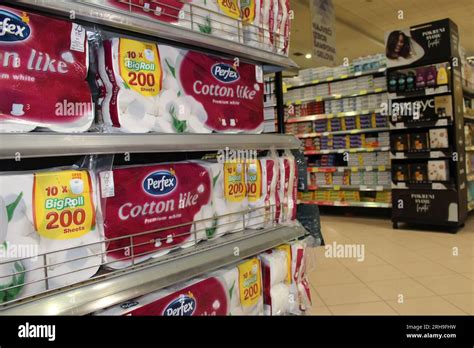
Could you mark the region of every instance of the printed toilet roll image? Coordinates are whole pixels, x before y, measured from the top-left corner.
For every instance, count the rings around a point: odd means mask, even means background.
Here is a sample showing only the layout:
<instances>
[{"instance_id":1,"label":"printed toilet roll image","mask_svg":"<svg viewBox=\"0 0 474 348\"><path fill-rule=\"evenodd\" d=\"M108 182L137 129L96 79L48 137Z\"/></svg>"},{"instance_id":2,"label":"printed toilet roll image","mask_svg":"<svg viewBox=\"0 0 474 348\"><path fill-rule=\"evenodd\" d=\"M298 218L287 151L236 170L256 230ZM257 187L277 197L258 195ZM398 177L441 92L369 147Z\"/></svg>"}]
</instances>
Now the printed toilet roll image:
<instances>
[{"instance_id":1,"label":"printed toilet roll image","mask_svg":"<svg viewBox=\"0 0 474 348\"><path fill-rule=\"evenodd\" d=\"M152 132L175 133L209 133L214 132L237 133L241 132L260 133L263 127L263 77L261 67L218 57L165 45L122 38L115 38L104 41L98 52L100 77L107 93L101 104L102 115L106 126L111 130L134 133Z\"/></svg>"},{"instance_id":2,"label":"printed toilet roll image","mask_svg":"<svg viewBox=\"0 0 474 348\"><path fill-rule=\"evenodd\" d=\"M294 157L289 151L285 151L283 155L279 159L279 168L280 172L279 183L279 194L281 206L281 213L279 216L279 223L292 224L296 218L297 185L297 177L296 162Z\"/></svg>"},{"instance_id":3,"label":"printed toilet roll image","mask_svg":"<svg viewBox=\"0 0 474 348\"><path fill-rule=\"evenodd\" d=\"M289 244L291 255L291 267L290 302L290 313L297 315L303 314L306 310L310 308L312 304L311 299L311 294L309 282L306 275L307 255L307 239L302 240L298 240L282 246L286 248Z\"/></svg>"},{"instance_id":4,"label":"printed toilet roll image","mask_svg":"<svg viewBox=\"0 0 474 348\"><path fill-rule=\"evenodd\" d=\"M88 279L96 273L102 262L102 238L95 223L95 199L93 177L85 170L62 170L15 174L10 173L0 175L0 240L1 244L0 249L0 302L12 300L37 293L46 290L64 286ZM14 285L15 289L6 289Z\"/></svg>"},{"instance_id":5,"label":"printed toilet roll image","mask_svg":"<svg viewBox=\"0 0 474 348\"><path fill-rule=\"evenodd\" d=\"M89 129L94 119L94 106L89 86L86 80L89 62L87 34L85 28L77 24L11 8L0 5L0 22L12 29L3 33L0 37L0 48L2 64L0 79L0 132L29 132L39 127L59 132L83 132Z\"/></svg>"},{"instance_id":6,"label":"printed toilet roll image","mask_svg":"<svg viewBox=\"0 0 474 348\"><path fill-rule=\"evenodd\" d=\"M104 227L104 234L106 239L114 239L107 242L107 266L113 268L122 268L149 258L165 255L173 249L180 247L187 247L193 245L212 231L201 231L194 236L194 221L213 217L213 211L203 211L203 207L209 207L212 194L212 175L206 167L197 162L178 162L152 165L141 165L117 167L110 171L99 171L101 200L100 209ZM209 220L211 227L213 222Z\"/></svg>"},{"instance_id":7,"label":"printed toilet roll image","mask_svg":"<svg viewBox=\"0 0 474 348\"><path fill-rule=\"evenodd\" d=\"M234 265L193 279L189 281L156 291L97 312L93 315L119 315L142 316L205 316L248 315L261 315L263 311L263 301L261 293L260 265L257 258L253 258Z\"/></svg>"}]
</instances>

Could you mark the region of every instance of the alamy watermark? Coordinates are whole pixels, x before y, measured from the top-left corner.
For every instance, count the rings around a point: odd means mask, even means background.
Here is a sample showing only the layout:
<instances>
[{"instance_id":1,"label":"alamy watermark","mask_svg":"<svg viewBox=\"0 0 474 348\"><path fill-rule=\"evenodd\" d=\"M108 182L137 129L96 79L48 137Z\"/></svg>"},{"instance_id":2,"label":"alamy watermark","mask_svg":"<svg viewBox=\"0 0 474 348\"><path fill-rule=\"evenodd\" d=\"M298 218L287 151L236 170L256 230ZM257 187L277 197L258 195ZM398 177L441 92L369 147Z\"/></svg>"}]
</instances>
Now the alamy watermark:
<instances>
[{"instance_id":1,"label":"alamy watermark","mask_svg":"<svg viewBox=\"0 0 474 348\"><path fill-rule=\"evenodd\" d=\"M324 246L325 250L325 258L355 258L359 262L363 262L365 259L365 245L361 244L338 244L334 241L332 244L328 244Z\"/></svg>"},{"instance_id":2,"label":"alamy watermark","mask_svg":"<svg viewBox=\"0 0 474 348\"><path fill-rule=\"evenodd\" d=\"M251 161L256 161L258 156L257 150L235 149L231 149L227 146L225 149L221 149L217 151L217 159L218 163L243 163Z\"/></svg>"},{"instance_id":3,"label":"alamy watermark","mask_svg":"<svg viewBox=\"0 0 474 348\"><path fill-rule=\"evenodd\" d=\"M7 241L0 245L0 259L19 259L28 258L33 262L37 260L38 256L38 244L13 244Z\"/></svg>"}]
</instances>

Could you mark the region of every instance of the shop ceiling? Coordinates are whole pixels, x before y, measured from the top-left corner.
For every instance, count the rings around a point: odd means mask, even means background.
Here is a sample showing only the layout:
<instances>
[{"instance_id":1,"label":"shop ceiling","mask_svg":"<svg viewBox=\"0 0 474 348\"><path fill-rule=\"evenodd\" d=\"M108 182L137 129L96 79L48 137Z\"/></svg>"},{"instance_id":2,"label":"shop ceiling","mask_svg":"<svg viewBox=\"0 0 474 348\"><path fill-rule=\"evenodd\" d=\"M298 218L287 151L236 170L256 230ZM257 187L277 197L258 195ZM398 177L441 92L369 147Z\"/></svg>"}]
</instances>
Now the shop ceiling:
<instances>
[{"instance_id":1,"label":"shop ceiling","mask_svg":"<svg viewBox=\"0 0 474 348\"><path fill-rule=\"evenodd\" d=\"M360 56L384 52L383 39L386 31L398 28L403 28L439 19L449 18L457 24L460 32L461 44L470 56L474 55L474 0L339 0L333 0L336 16L336 39L337 61L335 65L341 65L345 56L351 60ZM313 59L306 59L305 54L312 52L311 19L309 8L309 0L290 0L295 17L291 25L290 57L302 68L314 67L318 66ZM404 20L398 20L398 10L403 10ZM301 56L295 55L300 52Z\"/></svg>"}]
</instances>

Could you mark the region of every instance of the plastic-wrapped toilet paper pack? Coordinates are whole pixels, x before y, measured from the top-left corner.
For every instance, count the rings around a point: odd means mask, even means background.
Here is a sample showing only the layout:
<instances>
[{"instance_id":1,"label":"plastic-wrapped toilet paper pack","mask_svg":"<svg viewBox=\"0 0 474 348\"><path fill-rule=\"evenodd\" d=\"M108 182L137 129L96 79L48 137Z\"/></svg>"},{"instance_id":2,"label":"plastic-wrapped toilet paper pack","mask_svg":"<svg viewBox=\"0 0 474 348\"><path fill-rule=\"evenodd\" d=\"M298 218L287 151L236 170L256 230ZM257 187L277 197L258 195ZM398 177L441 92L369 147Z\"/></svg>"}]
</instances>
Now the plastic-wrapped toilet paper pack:
<instances>
[{"instance_id":1,"label":"plastic-wrapped toilet paper pack","mask_svg":"<svg viewBox=\"0 0 474 348\"><path fill-rule=\"evenodd\" d=\"M0 132L28 132L40 127L59 132L83 132L89 129L94 119L94 107L91 94L86 78L88 70L88 45L86 29L74 23L18 10L0 5L0 21L4 26L4 31L0 37L0 58L2 65L0 80Z\"/></svg>"},{"instance_id":2,"label":"plastic-wrapped toilet paper pack","mask_svg":"<svg viewBox=\"0 0 474 348\"><path fill-rule=\"evenodd\" d=\"M139 133L153 131L167 133L200 133L221 132L234 133L243 132L260 133L263 126L263 77L261 67L241 62L237 65L231 60L165 45L122 38L114 38L103 42L98 54L100 76L106 88L106 95L101 107L105 124L110 128L124 132Z\"/></svg>"},{"instance_id":3,"label":"plastic-wrapped toilet paper pack","mask_svg":"<svg viewBox=\"0 0 474 348\"><path fill-rule=\"evenodd\" d=\"M152 20L155 20L181 27L187 28L191 28L190 14L190 6L183 2L176 0L162 0L158 1L150 0L107 0L108 5L126 12L131 12L135 15L140 15ZM103 5L104 1L102 0L95 0L91 1Z\"/></svg>"},{"instance_id":4,"label":"plastic-wrapped toilet paper pack","mask_svg":"<svg viewBox=\"0 0 474 348\"><path fill-rule=\"evenodd\" d=\"M296 219L297 179L296 161L290 151L285 150L284 154L279 159L280 180L279 185L279 194L281 205L281 212L279 216L279 223L291 224Z\"/></svg>"},{"instance_id":5,"label":"plastic-wrapped toilet paper pack","mask_svg":"<svg viewBox=\"0 0 474 348\"><path fill-rule=\"evenodd\" d=\"M102 238L95 221L95 199L93 178L86 170L63 170L16 174L7 173L0 175L0 240L1 244L0 262L9 262L0 265L0 283L2 287L19 285L16 291L0 289L0 302L34 294L47 289L44 279L48 277L48 289L55 288L86 280L96 273L102 262ZM45 260L48 266L42 269ZM41 254L46 254L45 259Z\"/></svg>"},{"instance_id":6,"label":"plastic-wrapped toilet paper pack","mask_svg":"<svg viewBox=\"0 0 474 348\"><path fill-rule=\"evenodd\" d=\"M291 249L291 274L290 295L293 301L290 301L290 312L297 315L301 314L311 306L311 294L309 282L306 275L306 260L307 256L306 252L307 244L305 240L298 240L288 244Z\"/></svg>"},{"instance_id":7,"label":"plastic-wrapped toilet paper pack","mask_svg":"<svg viewBox=\"0 0 474 348\"><path fill-rule=\"evenodd\" d=\"M291 249L287 246L282 246L259 255L262 265L263 292L264 308L265 315L284 315L289 313L291 299L290 295L291 273Z\"/></svg>"},{"instance_id":8,"label":"plastic-wrapped toilet paper pack","mask_svg":"<svg viewBox=\"0 0 474 348\"><path fill-rule=\"evenodd\" d=\"M242 33L240 33L240 26L241 13L239 5L239 0L192 0L193 26L193 30L206 34L220 37L225 39L239 42L242 41Z\"/></svg>"},{"instance_id":9,"label":"plastic-wrapped toilet paper pack","mask_svg":"<svg viewBox=\"0 0 474 348\"><path fill-rule=\"evenodd\" d=\"M263 302L261 292L260 264L257 258L253 258L230 267L225 268L180 284L145 295L95 313L95 315L168 316L190 316L211 315L215 316L234 315L260 315L263 311ZM243 298L240 293L244 294Z\"/></svg>"},{"instance_id":10,"label":"plastic-wrapped toilet paper pack","mask_svg":"<svg viewBox=\"0 0 474 348\"><path fill-rule=\"evenodd\" d=\"M290 22L290 13L291 13L289 0L274 0L278 2L278 14L276 20L275 19L277 28L275 32L277 33L276 38L275 44L278 53L288 55L289 49Z\"/></svg>"},{"instance_id":11,"label":"plastic-wrapped toilet paper pack","mask_svg":"<svg viewBox=\"0 0 474 348\"><path fill-rule=\"evenodd\" d=\"M241 0L240 5L242 14L243 30L243 38L246 45L260 48L271 51L272 49L273 32L272 31L274 23L274 12L273 8L274 4L274 0L247 0L243 1Z\"/></svg>"},{"instance_id":12,"label":"plastic-wrapped toilet paper pack","mask_svg":"<svg viewBox=\"0 0 474 348\"><path fill-rule=\"evenodd\" d=\"M107 243L107 266L113 268L122 268L128 266L132 263L132 257L138 262L154 257L161 256L178 247L188 247L193 245L201 239L205 239L206 235L202 233L197 234L197 241L193 232L193 223L198 217L202 218L202 208L210 203L212 192L211 174L206 167L196 162L178 162L152 165L141 165L117 167L109 171L99 171L101 202L100 207L104 230L104 235L106 239L118 238ZM132 235L133 237L119 238Z\"/></svg>"},{"instance_id":13,"label":"plastic-wrapped toilet paper pack","mask_svg":"<svg viewBox=\"0 0 474 348\"><path fill-rule=\"evenodd\" d=\"M212 175L213 181L213 185L211 206L214 218L213 222L213 226L207 226L212 233L207 233L207 238L212 238L221 236L228 233L241 231L244 227L244 216L248 207L248 201L246 193L245 170L245 163L217 162L208 162L200 161L200 163L207 168Z\"/></svg>"},{"instance_id":14,"label":"plastic-wrapped toilet paper pack","mask_svg":"<svg viewBox=\"0 0 474 348\"><path fill-rule=\"evenodd\" d=\"M278 158L264 157L258 160L247 163L247 193L249 209L254 209L248 214L249 228L257 229L274 225L273 224L274 213L276 208L276 193L278 176L277 173Z\"/></svg>"}]
</instances>

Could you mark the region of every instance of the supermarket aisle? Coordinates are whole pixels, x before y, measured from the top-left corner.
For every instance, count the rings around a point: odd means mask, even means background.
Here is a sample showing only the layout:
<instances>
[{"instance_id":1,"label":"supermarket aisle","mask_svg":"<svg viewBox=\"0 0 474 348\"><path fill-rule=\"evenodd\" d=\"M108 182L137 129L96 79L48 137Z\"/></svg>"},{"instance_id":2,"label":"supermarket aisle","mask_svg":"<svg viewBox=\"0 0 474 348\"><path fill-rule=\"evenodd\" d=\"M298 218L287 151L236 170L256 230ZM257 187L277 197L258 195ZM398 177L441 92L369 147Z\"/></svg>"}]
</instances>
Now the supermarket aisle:
<instances>
[{"instance_id":1,"label":"supermarket aisle","mask_svg":"<svg viewBox=\"0 0 474 348\"><path fill-rule=\"evenodd\" d=\"M438 233L421 231L393 230L390 221L386 219L328 216L321 217L324 237L327 245L359 245L360 250L364 247L365 259L359 263L356 258L325 257L325 249L321 247L313 249L308 268L313 294L313 307L310 314L319 315L360 315L434 314L459 315L474 314L474 217L472 213L464 228L456 234Z\"/></svg>"}]
</instances>

